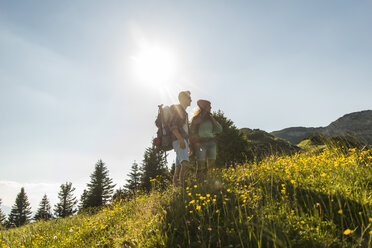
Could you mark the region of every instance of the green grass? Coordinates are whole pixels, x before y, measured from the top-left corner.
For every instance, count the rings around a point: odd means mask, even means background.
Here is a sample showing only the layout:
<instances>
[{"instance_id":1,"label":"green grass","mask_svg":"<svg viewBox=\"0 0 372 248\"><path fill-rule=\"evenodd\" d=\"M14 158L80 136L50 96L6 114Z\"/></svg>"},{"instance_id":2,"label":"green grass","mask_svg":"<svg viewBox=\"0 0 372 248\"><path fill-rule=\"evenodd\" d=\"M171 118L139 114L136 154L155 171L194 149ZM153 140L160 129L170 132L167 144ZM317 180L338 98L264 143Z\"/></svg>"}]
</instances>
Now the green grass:
<instances>
[{"instance_id":1,"label":"green grass","mask_svg":"<svg viewBox=\"0 0 372 248\"><path fill-rule=\"evenodd\" d=\"M61 219L57 219L46 222L42 221L17 228L1 231L0 236L0 246L5 247L103 247L131 247L135 246L148 247L153 247L161 239L160 234L160 228L162 212L160 210L160 193L153 192L152 194L139 196L134 200L123 202L118 202L112 206L104 209L98 213L93 215L89 214L79 214L72 217Z\"/></svg>"},{"instance_id":2,"label":"green grass","mask_svg":"<svg viewBox=\"0 0 372 248\"><path fill-rule=\"evenodd\" d=\"M116 203L94 215L82 214L69 218L34 223L18 228L1 231L0 242L1 247L97 247L372 247L372 156L368 151L364 151L330 148L324 150L284 157L271 157L257 164L238 165L233 168L215 171L204 184L200 184L190 181L187 188L174 190L170 187L167 191L161 193L156 191L129 201Z\"/></svg>"}]
</instances>

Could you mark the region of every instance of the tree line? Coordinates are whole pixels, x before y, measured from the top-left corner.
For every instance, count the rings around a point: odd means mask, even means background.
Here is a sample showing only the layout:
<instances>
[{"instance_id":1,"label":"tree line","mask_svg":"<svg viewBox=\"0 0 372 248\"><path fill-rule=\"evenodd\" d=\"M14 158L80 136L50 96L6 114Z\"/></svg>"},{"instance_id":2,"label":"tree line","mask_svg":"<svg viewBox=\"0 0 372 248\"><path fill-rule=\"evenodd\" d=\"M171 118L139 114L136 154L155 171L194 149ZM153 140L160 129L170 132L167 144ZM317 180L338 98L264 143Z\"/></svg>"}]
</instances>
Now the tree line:
<instances>
[{"instance_id":1,"label":"tree line","mask_svg":"<svg viewBox=\"0 0 372 248\"><path fill-rule=\"evenodd\" d=\"M5 215L0 208L0 227L18 227L31 222L32 220L37 221L42 220L46 221L55 218L63 218L71 216L78 212L91 211L107 205L116 200L123 199L135 196L140 192L146 192L150 191L156 187L161 190L166 188L170 183L171 176L174 170L174 163L170 169L167 167L167 154L153 145L145 149L143 160L140 166L135 160L132 165L125 185L114 192L115 185L109 175L109 171L104 162L100 160L95 164L95 168L93 172L90 176L90 181L80 197L80 202L74 195L75 189L70 181L61 185L58 195L58 202L53 209L46 194L42 198L36 213L33 217L29 201L23 186L17 196L8 218ZM213 113L215 119L223 126L223 131L217 138L218 153L216 162L219 167L223 167L230 164L245 162L247 159L247 141L231 120L225 117L221 111Z\"/></svg>"}]
</instances>

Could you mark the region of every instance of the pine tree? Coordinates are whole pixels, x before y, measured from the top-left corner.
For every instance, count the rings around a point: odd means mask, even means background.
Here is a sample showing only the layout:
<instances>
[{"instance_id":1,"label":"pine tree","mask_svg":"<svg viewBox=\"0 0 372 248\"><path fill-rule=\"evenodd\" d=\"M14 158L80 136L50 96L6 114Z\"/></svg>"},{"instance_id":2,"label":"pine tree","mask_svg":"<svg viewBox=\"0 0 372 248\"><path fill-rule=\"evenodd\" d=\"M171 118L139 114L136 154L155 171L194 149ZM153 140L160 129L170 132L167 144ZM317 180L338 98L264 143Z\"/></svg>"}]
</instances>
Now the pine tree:
<instances>
[{"instance_id":1,"label":"pine tree","mask_svg":"<svg viewBox=\"0 0 372 248\"><path fill-rule=\"evenodd\" d=\"M0 230L2 226L5 226L5 222L6 218L5 214L3 213L1 207L2 201L0 198Z\"/></svg>"},{"instance_id":2,"label":"pine tree","mask_svg":"<svg viewBox=\"0 0 372 248\"><path fill-rule=\"evenodd\" d=\"M127 179L127 183L128 182L125 186L125 188L132 192L137 192L140 186L141 180L141 171L140 171L138 163L135 162L132 164L131 171L128 176L129 176L129 179Z\"/></svg>"},{"instance_id":3,"label":"pine tree","mask_svg":"<svg viewBox=\"0 0 372 248\"><path fill-rule=\"evenodd\" d=\"M113 184L113 180L109 177L109 172L102 160L100 160L96 163L94 172L90 175L91 181L87 184L88 188L83 204L84 208L91 207L98 207L106 205L110 199L113 192L113 188L116 186Z\"/></svg>"},{"instance_id":4,"label":"pine tree","mask_svg":"<svg viewBox=\"0 0 372 248\"><path fill-rule=\"evenodd\" d=\"M88 208L87 200L88 198L88 192L85 188L80 198L79 211L84 209L87 208Z\"/></svg>"},{"instance_id":5,"label":"pine tree","mask_svg":"<svg viewBox=\"0 0 372 248\"><path fill-rule=\"evenodd\" d=\"M170 177L166 163L166 157L164 152L158 149L153 145L145 150L144 157L141 170L142 171L141 184L141 188L149 192L152 188L151 179L156 179L158 176L163 181L159 182L165 186L164 180L166 180Z\"/></svg>"},{"instance_id":6,"label":"pine tree","mask_svg":"<svg viewBox=\"0 0 372 248\"><path fill-rule=\"evenodd\" d=\"M15 202L15 203L12 208L8 220L8 226L11 227L17 227L21 226L30 222L31 214L32 214L30 204L28 200L28 198L23 187L22 187L20 192L17 196Z\"/></svg>"},{"instance_id":7,"label":"pine tree","mask_svg":"<svg viewBox=\"0 0 372 248\"><path fill-rule=\"evenodd\" d=\"M73 196L73 193L75 190L74 186L73 188L71 182L65 182L67 183L61 185L60 188L60 192L58 193L59 203L56 204L54 210L56 218L57 217L63 218L66 217L70 216L76 213L78 211L74 208L77 203L76 197Z\"/></svg>"},{"instance_id":8,"label":"pine tree","mask_svg":"<svg viewBox=\"0 0 372 248\"><path fill-rule=\"evenodd\" d=\"M248 143L244 136L234 124L232 120L229 119L224 116L223 112L219 111L213 113L213 117L220 123L223 129L223 132L217 135L216 139L217 147L217 155L216 164L221 167L222 166L229 166L236 163L241 163L246 162L246 160L250 159L251 154L248 150Z\"/></svg>"},{"instance_id":9,"label":"pine tree","mask_svg":"<svg viewBox=\"0 0 372 248\"><path fill-rule=\"evenodd\" d=\"M34 220L45 220L45 221L49 220L53 218L51 211L51 208L50 203L48 199L46 194L45 194L42 199L39 205L39 207L34 217Z\"/></svg>"}]
</instances>

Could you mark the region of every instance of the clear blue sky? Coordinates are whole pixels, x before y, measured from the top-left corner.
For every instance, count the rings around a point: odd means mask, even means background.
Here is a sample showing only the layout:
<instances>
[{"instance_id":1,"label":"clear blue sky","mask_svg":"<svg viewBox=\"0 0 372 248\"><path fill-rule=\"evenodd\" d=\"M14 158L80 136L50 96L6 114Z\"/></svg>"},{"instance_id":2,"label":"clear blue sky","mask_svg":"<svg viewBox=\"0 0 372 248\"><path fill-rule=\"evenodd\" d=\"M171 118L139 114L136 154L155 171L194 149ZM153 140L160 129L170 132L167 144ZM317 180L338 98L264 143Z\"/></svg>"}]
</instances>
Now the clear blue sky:
<instances>
[{"instance_id":1,"label":"clear blue sky","mask_svg":"<svg viewBox=\"0 0 372 248\"><path fill-rule=\"evenodd\" d=\"M239 127L257 128L272 131L294 126L325 126L346 113L371 109L372 75L372 32L372 1L366 1L154 1L9 1L0 1L0 197L7 206L13 205L17 192L24 186L35 210L44 192L55 203L60 184L70 180L76 188L78 199L94 168L94 164L101 158L106 163L116 184L122 186L134 160L141 162L145 148L149 146L156 131L154 123L158 104L175 102L178 91L186 89L192 92L193 102L188 110L191 115L195 108L197 99L209 99L214 110L220 109ZM134 69L144 47L164 49L154 55L157 63L140 69L141 75ZM156 67L169 69L170 76L159 81L141 77L151 74ZM163 58L169 53L175 66L169 66Z\"/></svg>"}]
</instances>

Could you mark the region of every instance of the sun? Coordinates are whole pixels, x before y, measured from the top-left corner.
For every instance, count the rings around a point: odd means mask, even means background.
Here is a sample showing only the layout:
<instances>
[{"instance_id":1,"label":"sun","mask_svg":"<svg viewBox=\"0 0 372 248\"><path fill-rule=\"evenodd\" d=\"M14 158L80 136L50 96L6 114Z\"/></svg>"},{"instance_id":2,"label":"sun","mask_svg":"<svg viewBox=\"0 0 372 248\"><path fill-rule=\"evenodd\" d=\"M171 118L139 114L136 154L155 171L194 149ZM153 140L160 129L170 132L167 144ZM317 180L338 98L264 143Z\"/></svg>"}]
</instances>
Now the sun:
<instances>
[{"instance_id":1,"label":"sun","mask_svg":"<svg viewBox=\"0 0 372 248\"><path fill-rule=\"evenodd\" d=\"M143 83L153 86L158 87L164 87L170 84L174 78L176 74L176 61L174 52L169 48L157 45L144 45L139 49L138 54L132 57L133 61L133 71L136 78Z\"/></svg>"}]
</instances>

